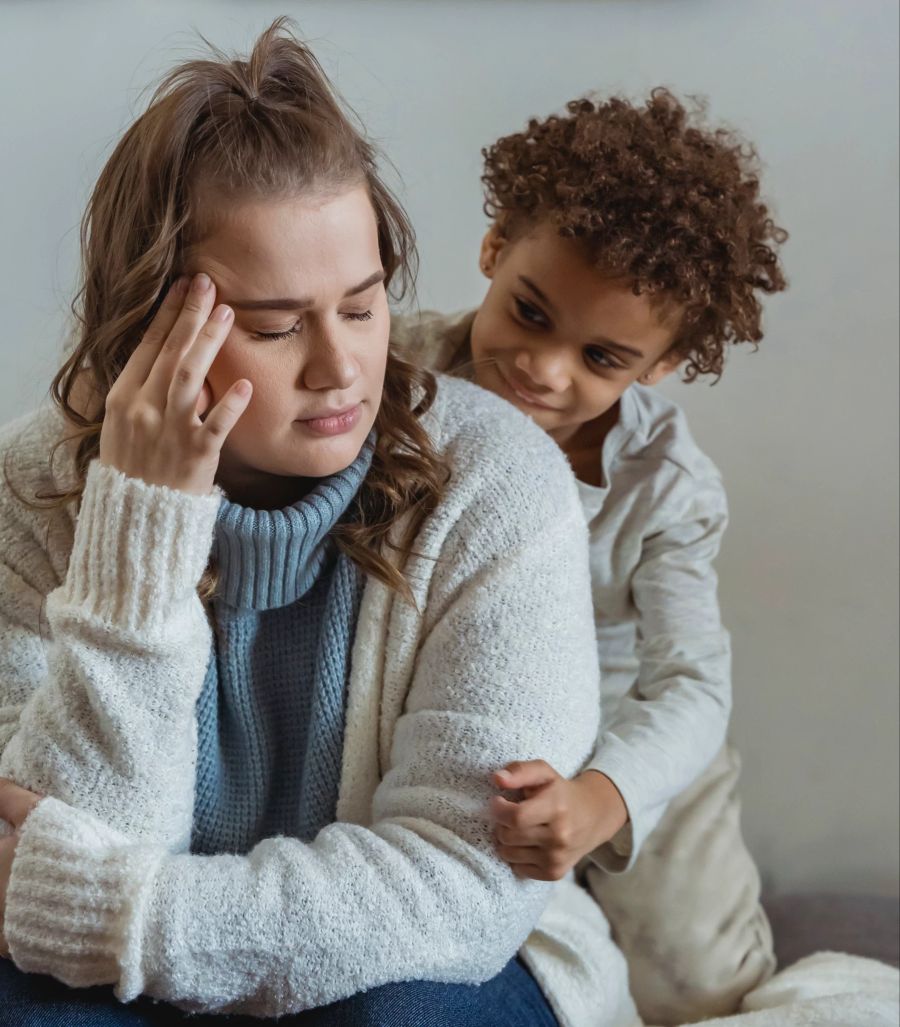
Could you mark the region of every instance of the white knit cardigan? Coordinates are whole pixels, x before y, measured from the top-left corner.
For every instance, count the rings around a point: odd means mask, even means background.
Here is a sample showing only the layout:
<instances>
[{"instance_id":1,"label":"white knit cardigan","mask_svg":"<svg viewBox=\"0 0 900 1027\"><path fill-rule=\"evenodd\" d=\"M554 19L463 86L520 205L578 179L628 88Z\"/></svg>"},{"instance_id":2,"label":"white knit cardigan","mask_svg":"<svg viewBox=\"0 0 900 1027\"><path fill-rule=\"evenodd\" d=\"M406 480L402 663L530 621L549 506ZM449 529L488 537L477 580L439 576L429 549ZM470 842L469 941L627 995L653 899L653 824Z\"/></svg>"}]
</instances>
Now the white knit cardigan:
<instances>
[{"instance_id":1,"label":"white knit cardigan","mask_svg":"<svg viewBox=\"0 0 900 1027\"><path fill-rule=\"evenodd\" d=\"M9 884L4 928L15 964L23 971L51 974L75 988L111 982L123 1002L145 993L188 1011L274 1017L329 1003L383 983L402 980L481 982L496 974L520 947L564 1027L616 1027L634 1022L623 963L597 905L570 881L554 885L518 880L492 851L487 810L490 772L512 759L543 758L567 775L584 765L597 735L598 683L585 528L573 479L556 444L502 401L464 382L443 379L426 427L454 471L447 497L422 527L406 570L419 610L376 581L367 581L353 648L337 821L309 844L287 837L266 838L245 856L189 854L197 739L194 711L210 652L212 630L195 588L208 558L220 492L200 498L129 478L93 461L79 513L29 510L5 484L0 489L0 774L45 795L22 828ZM48 455L65 428L57 410L43 409L0 430L0 453L16 489L25 494L72 483L72 453L67 443L49 468Z\"/></svg>"}]
</instances>

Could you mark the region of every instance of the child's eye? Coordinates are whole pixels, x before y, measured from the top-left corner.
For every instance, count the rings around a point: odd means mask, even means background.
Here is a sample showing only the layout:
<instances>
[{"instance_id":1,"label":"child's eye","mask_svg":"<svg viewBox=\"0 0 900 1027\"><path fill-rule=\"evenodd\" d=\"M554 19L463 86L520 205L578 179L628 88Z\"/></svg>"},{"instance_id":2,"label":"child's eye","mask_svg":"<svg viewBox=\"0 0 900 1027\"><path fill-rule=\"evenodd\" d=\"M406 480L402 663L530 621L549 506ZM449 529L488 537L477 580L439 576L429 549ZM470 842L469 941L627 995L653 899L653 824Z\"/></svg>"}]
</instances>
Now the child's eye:
<instances>
[{"instance_id":1,"label":"child's eye","mask_svg":"<svg viewBox=\"0 0 900 1027\"><path fill-rule=\"evenodd\" d=\"M588 361L595 366L610 369L616 369L620 366L611 359L610 355L603 349L596 347L588 347L585 351Z\"/></svg>"},{"instance_id":2,"label":"child's eye","mask_svg":"<svg viewBox=\"0 0 900 1027\"><path fill-rule=\"evenodd\" d=\"M521 299L516 297L515 302L518 313L521 318L528 323L536 325L546 325L546 320L540 310L539 310L531 304Z\"/></svg>"}]
</instances>

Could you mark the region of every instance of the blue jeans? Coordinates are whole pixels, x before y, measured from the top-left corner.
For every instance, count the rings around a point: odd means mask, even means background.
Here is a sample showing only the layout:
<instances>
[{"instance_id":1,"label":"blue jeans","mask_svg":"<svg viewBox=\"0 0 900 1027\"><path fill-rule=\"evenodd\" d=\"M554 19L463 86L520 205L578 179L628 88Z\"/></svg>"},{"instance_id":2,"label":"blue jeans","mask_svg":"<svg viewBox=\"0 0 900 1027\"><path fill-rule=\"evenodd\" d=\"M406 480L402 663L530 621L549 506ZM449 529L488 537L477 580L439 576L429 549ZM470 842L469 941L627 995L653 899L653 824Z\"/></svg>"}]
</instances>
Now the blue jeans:
<instances>
[{"instance_id":1,"label":"blue jeans","mask_svg":"<svg viewBox=\"0 0 900 1027\"><path fill-rule=\"evenodd\" d=\"M405 982L384 985L320 1008L269 1021L283 1027L558 1027L558 1023L539 987L523 963L517 956L493 979L478 986L428 982ZM50 976L21 973L9 959L0 959L0 1027L229 1027L258 1027L261 1019L234 1015L191 1015L143 996L126 1005L116 999L110 985L73 990Z\"/></svg>"}]
</instances>

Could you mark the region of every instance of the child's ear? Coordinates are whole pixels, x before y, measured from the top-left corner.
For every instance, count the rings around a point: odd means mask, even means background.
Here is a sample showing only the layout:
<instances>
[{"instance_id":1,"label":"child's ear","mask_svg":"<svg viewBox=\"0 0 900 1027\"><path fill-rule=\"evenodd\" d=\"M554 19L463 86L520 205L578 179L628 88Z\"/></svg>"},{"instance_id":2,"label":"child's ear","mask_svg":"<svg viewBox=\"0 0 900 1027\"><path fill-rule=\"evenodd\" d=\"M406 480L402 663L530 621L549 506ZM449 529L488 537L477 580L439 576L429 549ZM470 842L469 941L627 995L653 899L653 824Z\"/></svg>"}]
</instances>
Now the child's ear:
<instances>
[{"instance_id":1,"label":"child's ear","mask_svg":"<svg viewBox=\"0 0 900 1027\"><path fill-rule=\"evenodd\" d=\"M638 378L641 384L652 386L657 384L677 369L683 361L682 356L673 350L667 353Z\"/></svg>"},{"instance_id":2,"label":"child's ear","mask_svg":"<svg viewBox=\"0 0 900 1027\"><path fill-rule=\"evenodd\" d=\"M497 223L493 223L490 227L483 238L479 258L479 265L482 272L489 279L493 277L500 254L508 242Z\"/></svg>"}]
</instances>

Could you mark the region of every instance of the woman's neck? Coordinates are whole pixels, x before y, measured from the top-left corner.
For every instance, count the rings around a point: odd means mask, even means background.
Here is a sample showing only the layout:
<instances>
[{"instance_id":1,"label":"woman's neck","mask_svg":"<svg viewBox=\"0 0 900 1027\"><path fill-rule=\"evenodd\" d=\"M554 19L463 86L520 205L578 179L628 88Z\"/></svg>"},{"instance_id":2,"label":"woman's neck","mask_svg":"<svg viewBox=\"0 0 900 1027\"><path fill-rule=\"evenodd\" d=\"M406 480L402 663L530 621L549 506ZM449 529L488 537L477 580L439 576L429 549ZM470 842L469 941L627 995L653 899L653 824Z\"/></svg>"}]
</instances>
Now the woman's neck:
<instances>
[{"instance_id":1,"label":"woman's neck","mask_svg":"<svg viewBox=\"0 0 900 1027\"><path fill-rule=\"evenodd\" d=\"M224 491L231 502L251 509L268 511L282 509L292 505L305 497L318 484L318 479L288 476L281 476L249 471L239 472L223 466L221 462L215 481Z\"/></svg>"}]
</instances>

